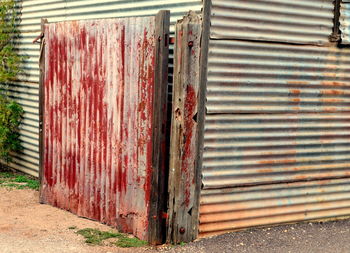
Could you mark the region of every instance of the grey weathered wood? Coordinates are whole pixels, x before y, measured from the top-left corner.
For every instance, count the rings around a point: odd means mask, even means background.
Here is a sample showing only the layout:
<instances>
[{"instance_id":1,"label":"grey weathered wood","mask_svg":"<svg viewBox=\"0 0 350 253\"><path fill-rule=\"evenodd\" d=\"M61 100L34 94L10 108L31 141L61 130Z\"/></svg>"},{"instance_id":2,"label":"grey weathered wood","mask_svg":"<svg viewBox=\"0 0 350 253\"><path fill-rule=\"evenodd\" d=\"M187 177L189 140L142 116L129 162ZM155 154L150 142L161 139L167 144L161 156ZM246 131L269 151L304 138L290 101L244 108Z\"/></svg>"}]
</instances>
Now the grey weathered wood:
<instances>
[{"instance_id":1,"label":"grey weathered wood","mask_svg":"<svg viewBox=\"0 0 350 253\"><path fill-rule=\"evenodd\" d=\"M198 117L200 90L200 69L201 41L202 23L201 16L191 11L183 20L178 21L176 25L175 51L174 58L174 75L173 98L170 150L169 183L168 193L169 191L168 214L169 215L167 241L175 243L192 241L197 235L197 225L198 219L193 219L199 215L195 213L197 202L196 186L197 184L196 160L198 149Z\"/></svg>"},{"instance_id":2,"label":"grey weathered wood","mask_svg":"<svg viewBox=\"0 0 350 253\"><path fill-rule=\"evenodd\" d=\"M203 152L204 134L204 130L206 110L206 98L207 84L208 62L208 56L210 36L210 21L212 4L212 0L204 0L203 5L204 3L203 11L202 15L203 23L201 42L200 70L199 83L200 83L198 112L198 121L197 134L198 138L197 149L197 156L195 160L195 178L196 186L194 200L193 213L192 217L193 235L193 239L197 239L199 231L200 200L202 184L202 170Z\"/></svg>"},{"instance_id":3,"label":"grey weathered wood","mask_svg":"<svg viewBox=\"0 0 350 253\"><path fill-rule=\"evenodd\" d=\"M153 143L152 168L151 191L151 202L149 217L149 234L148 239L151 244L160 244L164 242L165 228L165 221L163 218L163 212L165 211L167 195L165 181L166 177L165 173L166 159L166 134L167 112L167 93L168 77L169 39L170 11L160 11L156 17L156 26L155 30L156 38L156 52L155 75L155 88L153 110Z\"/></svg>"},{"instance_id":4,"label":"grey weathered wood","mask_svg":"<svg viewBox=\"0 0 350 253\"><path fill-rule=\"evenodd\" d=\"M340 41L341 37L340 34L340 10L341 0L334 0L334 12L333 29L332 34L330 37L330 41L332 42L336 42Z\"/></svg>"},{"instance_id":5,"label":"grey weathered wood","mask_svg":"<svg viewBox=\"0 0 350 253\"><path fill-rule=\"evenodd\" d=\"M44 87L45 63L45 40L44 36L45 24L49 23L48 22L47 19L41 19L41 32L42 34L40 50L39 67L40 74L39 79L39 181L42 186L42 184L44 165L44 104L45 98ZM43 203L40 193L40 203Z\"/></svg>"}]
</instances>

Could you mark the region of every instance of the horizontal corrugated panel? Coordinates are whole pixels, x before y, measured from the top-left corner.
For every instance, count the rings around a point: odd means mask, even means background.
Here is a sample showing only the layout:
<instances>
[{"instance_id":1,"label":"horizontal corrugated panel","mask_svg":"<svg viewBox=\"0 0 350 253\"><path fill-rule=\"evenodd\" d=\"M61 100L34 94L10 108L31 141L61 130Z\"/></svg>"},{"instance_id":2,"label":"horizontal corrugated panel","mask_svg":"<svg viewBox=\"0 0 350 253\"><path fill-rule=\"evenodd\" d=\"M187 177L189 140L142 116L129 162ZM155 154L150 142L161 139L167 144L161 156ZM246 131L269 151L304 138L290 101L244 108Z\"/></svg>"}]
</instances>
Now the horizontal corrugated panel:
<instances>
[{"instance_id":1,"label":"horizontal corrugated panel","mask_svg":"<svg viewBox=\"0 0 350 253\"><path fill-rule=\"evenodd\" d=\"M330 0L295 0L293 1L287 0L212 0L211 19L211 37L217 39L241 39L288 42L298 43L325 44L329 41L329 36L331 35L333 26L334 1Z\"/></svg>"},{"instance_id":2,"label":"horizontal corrugated panel","mask_svg":"<svg viewBox=\"0 0 350 253\"><path fill-rule=\"evenodd\" d=\"M326 113L318 114L259 114L233 115L227 114L207 115L206 119L203 161L203 184L205 189L212 188L222 188L240 185L265 184L270 183L350 176L350 113Z\"/></svg>"},{"instance_id":3,"label":"horizontal corrugated panel","mask_svg":"<svg viewBox=\"0 0 350 253\"><path fill-rule=\"evenodd\" d=\"M341 39L341 43L347 45L349 45L350 43L350 1L342 1L340 11L340 23Z\"/></svg>"},{"instance_id":4,"label":"horizontal corrugated panel","mask_svg":"<svg viewBox=\"0 0 350 253\"><path fill-rule=\"evenodd\" d=\"M341 179L337 180L327 180L297 183L235 188L220 190L203 190L201 194L200 219L199 231L202 236L206 236L215 233L222 233L234 230L258 226L286 223L350 215L350 179Z\"/></svg>"},{"instance_id":5,"label":"horizontal corrugated panel","mask_svg":"<svg viewBox=\"0 0 350 253\"><path fill-rule=\"evenodd\" d=\"M190 10L200 11L202 4L201 0L192 0L188 1L180 0L171 0L167 1L161 0L141 0L137 1L127 0L103 0L99 1L85 0L73 0L69 1L65 0L30 0L22 1L18 0L21 7L21 23L20 27L21 35L21 39L18 46L20 54L28 57L23 64L24 72L19 77L21 81L16 85L19 87L30 87L35 90L31 92L30 105L28 100L29 94L24 89L19 89L13 96L25 106L25 121L31 121L31 128L35 127L38 133L38 124L39 118L37 109L35 112L32 108L38 108L38 93L39 69L38 65L39 49L39 44L33 44L32 41L39 35L41 18L47 18L49 22L56 22L69 20L92 19L138 16L148 16L156 14L159 10L166 9L171 10L171 22L174 23ZM26 171L33 175L38 175L38 168L31 164L29 168L27 163L20 161L13 165L18 169ZM22 160L26 162L26 155L22 155ZM38 139L35 145L38 150ZM171 27L172 32L174 27Z\"/></svg>"},{"instance_id":6,"label":"horizontal corrugated panel","mask_svg":"<svg viewBox=\"0 0 350 253\"><path fill-rule=\"evenodd\" d=\"M209 55L207 91L207 107L208 113L240 113L293 112L350 111L350 49L339 49L335 47L325 47L301 46L241 41L213 40L210 42Z\"/></svg>"},{"instance_id":7,"label":"horizontal corrugated panel","mask_svg":"<svg viewBox=\"0 0 350 253\"><path fill-rule=\"evenodd\" d=\"M156 14L160 10L170 10L172 15L171 22L173 24L187 12L190 10L199 11L202 6L201 0L170 0L166 1L162 0L141 0L137 1L125 0L103 0L97 2L93 0L52 1L46 0L40 1L32 0L23 2L21 29L25 31L40 31L40 22L37 21L43 18L47 18L51 22L56 22L70 20L97 19L106 18L142 16L148 16Z\"/></svg>"}]
</instances>

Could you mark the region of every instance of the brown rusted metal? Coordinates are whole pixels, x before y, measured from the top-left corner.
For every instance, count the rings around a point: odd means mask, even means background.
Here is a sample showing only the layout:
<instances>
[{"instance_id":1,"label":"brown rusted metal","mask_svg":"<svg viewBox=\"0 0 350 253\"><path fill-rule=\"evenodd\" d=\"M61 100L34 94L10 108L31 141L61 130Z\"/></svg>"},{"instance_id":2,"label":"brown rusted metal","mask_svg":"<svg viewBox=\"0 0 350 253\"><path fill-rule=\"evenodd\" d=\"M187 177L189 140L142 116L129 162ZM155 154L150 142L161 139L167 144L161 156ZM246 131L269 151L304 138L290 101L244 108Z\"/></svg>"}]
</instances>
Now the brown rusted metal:
<instances>
[{"instance_id":1,"label":"brown rusted metal","mask_svg":"<svg viewBox=\"0 0 350 253\"><path fill-rule=\"evenodd\" d=\"M45 123L44 128L45 136L43 185L41 191L41 199L46 203L68 210L81 216L100 221L116 227L121 231L133 234L142 239L148 240L150 215L152 208L152 178L159 176L153 174L164 170L159 159L163 144L162 134L155 134L155 131L161 131L160 127L155 127L154 118L163 115L164 106L161 101L155 104L155 100L166 96L163 82L155 76L160 72L156 44L159 35L156 31L156 16L129 18L64 22L45 25L45 64L44 87L45 91L44 110ZM166 61L167 54L164 54L161 61Z\"/></svg>"}]
</instances>

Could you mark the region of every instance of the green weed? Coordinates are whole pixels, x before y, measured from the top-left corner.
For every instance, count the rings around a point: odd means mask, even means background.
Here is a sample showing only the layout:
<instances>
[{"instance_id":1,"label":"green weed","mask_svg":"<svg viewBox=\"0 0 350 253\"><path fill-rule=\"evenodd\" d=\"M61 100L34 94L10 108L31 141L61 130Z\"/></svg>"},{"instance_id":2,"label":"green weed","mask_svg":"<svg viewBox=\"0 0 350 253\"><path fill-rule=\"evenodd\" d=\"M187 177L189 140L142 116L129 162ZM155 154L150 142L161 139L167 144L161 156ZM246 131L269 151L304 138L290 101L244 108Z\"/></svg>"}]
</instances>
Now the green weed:
<instances>
[{"instance_id":1,"label":"green weed","mask_svg":"<svg viewBox=\"0 0 350 253\"><path fill-rule=\"evenodd\" d=\"M87 228L79 230L75 233L82 235L85 239L85 242L92 245L102 245L103 241L108 239L115 238L115 242L111 243L119 247L127 248L132 247L139 247L146 246L147 242L140 240L136 238L130 238L125 234L119 233L117 232L101 231L97 229Z\"/></svg>"},{"instance_id":2,"label":"green weed","mask_svg":"<svg viewBox=\"0 0 350 253\"><path fill-rule=\"evenodd\" d=\"M29 189L38 190L40 185L39 181L38 180L26 175L19 174L10 172L0 172L0 187L5 187L17 189Z\"/></svg>"}]
</instances>

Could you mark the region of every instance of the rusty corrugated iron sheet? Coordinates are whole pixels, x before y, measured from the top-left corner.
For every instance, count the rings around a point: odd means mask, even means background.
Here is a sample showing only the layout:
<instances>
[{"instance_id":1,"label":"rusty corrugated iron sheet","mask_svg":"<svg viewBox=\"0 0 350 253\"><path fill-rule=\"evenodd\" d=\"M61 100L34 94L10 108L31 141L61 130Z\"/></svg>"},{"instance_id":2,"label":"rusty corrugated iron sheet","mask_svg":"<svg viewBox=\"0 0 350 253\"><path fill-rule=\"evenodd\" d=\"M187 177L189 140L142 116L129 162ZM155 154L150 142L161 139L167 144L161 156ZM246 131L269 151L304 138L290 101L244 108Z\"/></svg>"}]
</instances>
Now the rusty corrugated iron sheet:
<instances>
[{"instance_id":1,"label":"rusty corrugated iron sheet","mask_svg":"<svg viewBox=\"0 0 350 253\"><path fill-rule=\"evenodd\" d=\"M328 12L333 18L333 1L281 1L271 8L258 9L268 1L213 1L212 26L211 34L214 39L210 40L208 62L206 117L205 123L199 234L205 236L244 228L350 215L350 204L348 184L350 183L350 143L349 139L350 115L349 83L350 79L350 49L333 46L324 47L290 44L285 42L313 44L326 44L328 35L332 32L331 21L328 26L320 21L328 20ZM284 29L284 35L279 33L281 26L276 26L272 33L267 32L265 37L259 37L259 33L264 31L264 22L259 27L263 29L241 31L242 36L231 36L243 22L235 22L243 13L223 11L230 6L236 8L238 3L243 9L249 5L256 10L251 22L243 23L249 25L261 21L263 16L270 12L270 19L277 20L274 24L283 23L293 29L296 20L300 26L306 19L312 20L319 15L326 17L319 20L319 24L329 32L325 33L306 25L302 30L304 35L290 33L291 29ZM299 5L306 7L317 6L325 11L304 12L298 8L292 10L285 8L284 12L290 12L292 16L287 19L272 15L281 2L286 6ZM294 10L305 16L300 20ZM226 16L214 16L222 11ZM220 26L220 17L225 24ZM215 32L223 32L219 37ZM276 41L271 44L265 41ZM219 3L225 6L219 8Z\"/></svg>"},{"instance_id":2,"label":"rusty corrugated iron sheet","mask_svg":"<svg viewBox=\"0 0 350 253\"><path fill-rule=\"evenodd\" d=\"M242 187L223 189L203 190L201 195L200 224L199 230L201 236L208 236L256 226L264 226L278 224L337 217L350 215L350 179L335 179L333 180L326 180L269 185L248 187Z\"/></svg>"},{"instance_id":3,"label":"rusty corrugated iron sheet","mask_svg":"<svg viewBox=\"0 0 350 253\"><path fill-rule=\"evenodd\" d=\"M350 106L349 89L350 72L349 49L306 46L299 46L224 40L226 41L210 41L207 92L207 110L203 162L203 188L218 188L252 184L259 184L350 176L349 133Z\"/></svg>"},{"instance_id":4,"label":"rusty corrugated iron sheet","mask_svg":"<svg viewBox=\"0 0 350 253\"><path fill-rule=\"evenodd\" d=\"M211 17L211 38L220 39L240 39L270 41L275 41L290 42L302 44L325 44L329 42L329 37L332 33L333 23L334 4L332 0L300 0L296 1L284 0L266 0L262 1L248 0L211 0L212 4Z\"/></svg>"},{"instance_id":5,"label":"rusty corrugated iron sheet","mask_svg":"<svg viewBox=\"0 0 350 253\"><path fill-rule=\"evenodd\" d=\"M268 43L258 43L245 41L211 40L209 54L207 91L208 95L207 109L209 113L266 113L289 112L332 112L349 111L350 101L348 88L350 77L350 50L332 47L299 46Z\"/></svg>"},{"instance_id":6,"label":"rusty corrugated iron sheet","mask_svg":"<svg viewBox=\"0 0 350 253\"><path fill-rule=\"evenodd\" d=\"M155 17L144 17L142 18L131 18L64 22L45 25L45 41L46 45L45 64L46 68L44 80L45 97L44 134L45 138L43 187L41 193L42 201L73 212L79 215L118 227L121 231L133 233L140 238L147 239L150 200L152 167L152 130L156 49Z\"/></svg>"},{"instance_id":7,"label":"rusty corrugated iron sheet","mask_svg":"<svg viewBox=\"0 0 350 253\"><path fill-rule=\"evenodd\" d=\"M39 95L38 87L39 77L38 61L39 53L39 44L33 44L32 42L40 33L40 22L41 18L48 18L50 22L58 22L70 20L95 19L155 15L159 10L166 9L171 10L171 23L173 24L189 10L195 10L199 12L202 6L201 0L144 0L140 1L128 0L124 1L116 0L68 0L19 0L17 1L21 8L21 20L19 27L21 34L17 45L20 54L28 56L23 63L24 72L19 77L19 81L11 85L11 92L16 100L24 107L25 113L21 130L21 138L23 149L19 154L15 155L11 167L38 177L39 165L39 150L38 145L39 133L39 111L38 107ZM174 31L174 26L171 24L170 30Z\"/></svg>"},{"instance_id":8,"label":"rusty corrugated iron sheet","mask_svg":"<svg viewBox=\"0 0 350 253\"><path fill-rule=\"evenodd\" d=\"M350 45L350 1L346 0L342 0L344 1L341 1L340 13L340 17L339 24L340 22L341 40L341 44L348 45Z\"/></svg>"},{"instance_id":9,"label":"rusty corrugated iron sheet","mask_svg":"<svg viewBox=\"0 0 350 253\"><path fill-rule=\"evenodd\" d=\"M350 113L313 113L311 114L250 114L244 115L232 114L207 115L205 130L205 138L203 160L203 184L205 189L212 188L222 188L243 185L265 184L326 178L350 177L350 143L349 139Z\"/></svg>"}]
</instances>

